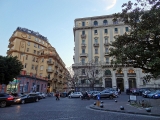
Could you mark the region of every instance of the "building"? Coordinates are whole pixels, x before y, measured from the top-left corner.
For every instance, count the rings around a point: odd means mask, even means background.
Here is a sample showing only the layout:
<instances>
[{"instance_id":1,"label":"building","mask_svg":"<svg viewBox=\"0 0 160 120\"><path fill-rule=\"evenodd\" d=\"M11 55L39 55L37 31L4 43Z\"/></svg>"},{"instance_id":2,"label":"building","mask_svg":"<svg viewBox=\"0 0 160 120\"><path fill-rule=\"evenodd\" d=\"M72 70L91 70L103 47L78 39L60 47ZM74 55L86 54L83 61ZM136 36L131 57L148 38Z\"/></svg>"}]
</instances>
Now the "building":
<instances>
[{"instance_id":1,"label":"building","mask_svg":"<svg viewBox=\"0 0 160 120\"><path fill-rule=\"evenodd\" d=\"M73 28L74 36L74 44L75 42L73 61L74 59L74 63L72 66L74 72L79 71L77 88L86 89L90 89L90 86L89 81L86 77L88 73L86 72L87 70L88 63L93 60L93 61L98 63L98 65L102 71L100 75L98 75L96 81L94 85L94 88L99 87L104 87L102 88L110 87L115 88L119 87L122 91L124 91L128 88L136 88L145 87L146 83L145 82L142 78L144 74L142 70L138 68L134 68L131 66L124 66L120 65L118 66L120 69L113 70L113 65L110 64L111 60L111 59L108 54L109 53L110 43L115 40L116 35L121 35L125 33L129 33L129 27L122 22L120 21L113 21L113 15L106 15L104 16L89 17L83 18L79 18L74 20L75 27ZM154 84L150 86L154 87Z\"/></svg>"},{"instance_id":2,"label":"building","mask_svg":"<svg viewBox=\"0 0 160 120\"><path fill-rule=\"evenodd\" d=\"M14 34L10 37L9 42L7 54L9 56L17 56L18 58L22 63L24 67L19 76L17 76L17 81L14 81L10 83L7 87L7 91L12 91L14 90L20 92L28 92L32 91L47 92L53 92L58 91L62 92L67 90L67 76L69 72L68 71L65 66L65 64L60 57L56 50L49 42L46 37L45 37L41 35L37 32L23 28L18 27L13 33Z\"/></svg>"}]
</instances>

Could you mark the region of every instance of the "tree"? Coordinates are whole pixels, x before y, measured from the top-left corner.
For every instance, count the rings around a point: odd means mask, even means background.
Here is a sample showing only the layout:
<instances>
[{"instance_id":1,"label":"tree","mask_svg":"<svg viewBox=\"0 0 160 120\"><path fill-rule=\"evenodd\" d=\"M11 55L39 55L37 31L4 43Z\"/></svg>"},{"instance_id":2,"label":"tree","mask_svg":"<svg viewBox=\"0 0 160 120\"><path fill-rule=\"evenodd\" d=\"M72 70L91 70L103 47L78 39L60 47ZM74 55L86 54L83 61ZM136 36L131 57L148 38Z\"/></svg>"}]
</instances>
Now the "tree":
<instances>
[{"instance_id":1,"label":"tree","mask_svg":"<svg viewBox=\"0 0 160 120\"><path fill-rule=\"evenodd\" d=\"M136 3L132 3L131 1L122 5L122 9L123 8L121 13L115 13L113 21L117 21L116 20L124 22L125 24L129 26L130 30L124 34L119 36L115 37L115 41L111 44L110 52L110 56L114 57L113 58L111 62L113 64L116 66L118 64L127 65L131 65L135 68L140 68L142 69L152 77L148 78L154 77L155 78L160 75L160 21L160 1L158 0L136 0L137 2Z\"/></svg>"},{"instance_id":2,"label":"tree","mask_svg":"<svg viewBox=\"0 0 160 120\"><path fill-rule=\"evenodd\" d=\"M97 84L102 84L102 77L103 73L102 75L103 70L102 69L101 62L99 62L99 63L94 60L89 61L91 62L86 63L86 67L84 69L86 76L86 78L89 82L91 88L94 88L94 86L97 82ZM82 73L83 75L83 72Z\"/></svg>"},{"instance_id":3,"label":"tree","mask_svg":"<svg viewBox=\"0 0 160 120\"><path fill-rule=\"evenodd\" d=\"M23 66L21 62L16 58L18 57L13 57L5 56L7 57L1 56L0 57L0 84L7 84L5 85L9 84L9 82L13 81L15 77L17 77L20 73L20 72L23 68Z\"/></svg>"}]
</instances>

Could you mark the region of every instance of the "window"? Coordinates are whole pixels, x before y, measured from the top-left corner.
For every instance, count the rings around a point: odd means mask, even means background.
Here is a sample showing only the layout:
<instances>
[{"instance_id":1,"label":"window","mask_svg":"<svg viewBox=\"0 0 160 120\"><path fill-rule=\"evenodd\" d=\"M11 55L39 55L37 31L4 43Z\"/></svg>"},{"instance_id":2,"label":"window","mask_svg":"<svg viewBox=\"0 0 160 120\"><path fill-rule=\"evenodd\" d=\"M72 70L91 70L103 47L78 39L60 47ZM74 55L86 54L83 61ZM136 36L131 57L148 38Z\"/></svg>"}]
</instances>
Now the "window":
<instances>
[{"instance_id":1,"label":"window","mask_svg":"<svg viewBox=\"0 0 160 120\"><path fill-rule=\"evenodd\" d=\"M44 41L42 41L42 44L44 44Z\"/></svg>"},{"instance_id":2,"label":"window","mask_svg":"<svg viewBox=\"0 0 160 120\"><path fill-rule=\"evenodd\" d=\"M95 44L98 43L98 39L96 37L94 40Z\"/></svg>"},{"instance_id":3,"label":"window","mask_svg":"<svg viewBox=\"0 0 160 120\"><path fill-rule=\"evenodd\" d=\"M39 44L38 46L39 50L41 47Z\"/></svg>"},{"instance_id":4,"label":"window","mask_svg":"<svg viewBox=\"0 0 160 120\"><path fill-rule=\"evenodd\" d=\"M108 37L105 37L105 43L108 43Z\"/></svg>"},{"instance_id":5,"label":"window","mask_svg":"<svg viewBox=\"0 0 160 120\"><path fill-rule=\"evenodd\" d=\"M108 53L109 52L108 48L105 48L105 53Z\"/></svg>"},{"instance_id":6,"label":"window","mask_svg":"<svg viewBox=\"0 0 160 120\"><path fill-rule=\"evenodd\" d=\"M108 34L106 33L108 33L108 29L104 29L104 33Z\"/></svg>"},{"instance_id":7,"label":"window","mask_svg":"<svg viewBox=\"0 0 160 120\"><path fill-rule=\"evenodd\" d=\"M107 19L106 21L105 19L103 22L103 25L107 25L108 23Z\"/></svg>"},{"instance_id":8,"label":"window","mask_svg":"<svg viewBox=\"0 0 160 120\"><path fill-rule=\"evenodd\" d=\"M98 63L98 57L95 57L95 63Z\"/></svg>"},{"instance_id":9,"label":"window","mask_svg":"<svg viewBox=\"0 0 160 120\"><path fill-rule=\"evenodd\" d=\"M100 72L97 70L94 72L97 74Z\"/></svg>"},{"instance_id":10,"label":"window","mask_svg":"<svg viewBox=\"0 0 160 120\"><path fill-rule=\"evenodd\" d=\"M125 27L125 31L128 32L129 32L129 31L128 27Z\"/></svg>"},{"instance_id":11,"label":"window","mask_svg":"<svg viewBox=\"0 0 160 120\"><path fill-rule=\"evenodd\" d=\"M113 21L113 24L118 24L118 21Z\"/></svg>"},{"instance_id":12,"label":"window","mask_svg":"<svg viewBox=\"0 0 160 120\"><path fill-rule=\"evenodd\" d=\"M82 31L82 35L85 35L85 31Z\"/></svg>"},{"instance_id":13,"label":"window","mask_svg":"<svg viewBox=\"0 0 160 120\"><path fill-rule=\"evenodd\" d=\"M28 55L26 55L26 60L28 60Z\"/></svg>"},{"instance_id":14,"label":"window","mask_svg":"<svg viewBox=\"0 0 160 120\"><path fill-rule=\"evenodd\" d=\"M25 63L24 68L27 68L27 63Z\"/></svg>"},{"instance_id":15,"label":"window","mask_svg":"<svg viewBox=\"0 0 160 120\"><path fill-rule=\"evenodd\" d=\"M98 22L96 21L94 21L94 26L98 26Z\"/></svg>"},{"instance_id":16,"label":"window","mask_svg":"<svg viewBox=\"0 0 160 120\"><path fill-rule=\"evenodd\" d=\"M33 57L32 61L35 62L35 57Z\"/></svg>"},{"instance_id":17,"label":"window","mask_svg":"<svg viewBox=\"0 0 160 120\"><path fill-rule=\"evenodd\" d=\"M34 44L34 47L37 48L37 44Z\"/></svg>"},{"instance_id":18,"label":"window","mask_svg":"<svg viewBox=\"0 0 160 120\"><path fill-rule=\"evenodd\" d=\"M35 65L35 70L39 69L38 68L38 64L36 67Z\"/></svg>"},{"instance_id":19,"label":"window","mask_svg":"<svg viewBox=\"0 0 160 120\"><path fill-rule=\"evenodd\" d=\"M99 84L99 80L95 80L95 84Z\"/></svg>"},{"instance_id":20,"label":"window","mask_svg":"<svg viewBox=\"0 0 160 120\"><path fill-rule=\"evenodd\" d=\"M83 66L85 63L85 58L83 58L81 60Z\"/></svg>"},{"instance_id":21,"label":"window","mask_svg":"<svg viewBox=\"0 0 160 120\"><path fill-rule=\"evenodd\" d=\"M43 70L43 66L40 66L40 70Z\"/></svg>"},{"instance_id":22,"label":"window","mask_svg":"<svg viewBox=\"0 0 160 120\"><path fill-rule=\"evenodd\" d=\"M29 52L29 48L27 48L27 52Z\"/></svg>"},{"instance_id":23,"label":"window","mask_svg":"<svg viewBox=\"0 0 160 120\"><path fill-rule=\"evenodd\" d=\"M85 75L85 69L82 69L82 75Z\"/></svg>"},{"instance_id":24,"label":"window","mask_svg":"<svg viewBox=\"0 0 160 120\"><path fill-rule=\"evenodd\" d=\"M32 65L31 69L34 70L34 65Z\"/></svg>"},{"instance_id":25,"label":"window","mask_svg":"<svg viewBox=\"0 0 160 120\"><path fill-rule=\"evenodd\" d=\"M118 33L118 28L116 28L114 29L115 33Z\"/></svg>"},{"instance_id":26,"label":"window","mask_svg":"<svg viewBox=\"0 0 160 120\"><path fill-rule=\"evenodd\" d=\"M38 58L36 58L36 62L38 62Z\"/></svg>"},{"instance_id":27,"label":"window","mask_svg":"<svg viewBox=\"0 0 160 120\"><path fill-rule=\"evenodd\" d=\"M27 46L30 46L30 42L26 43L29 45Z\"/></svg>"},{"instance_id":28,"label":"window","mask_svg":"<svg viewBox=\"0 0 160 120\"><path fill-rule=\"evenodd\" d=\"M28 35L28 39L31 39L31 35Z\"/></svg>"},{"instance_id":29,"label":"window","mask_svg":"<svg viewBox=\"0 0 160 120\"><path fill-rule=\"evenodd\" d=\"M98 34L98 31L96 30L94 30L94 34Z\"/></svg>"},{"instance_id":30,"label":"window","mask_svg":"<svg viewBox=\"0 0 160 120\"><path fill-rule=\"evenodd\" d=\"M98 48L95 49L95 54L98 54Z\"/></svg>"},{"instance_id":31,"label":"window","mask_svg":"<svg viewBox=\"0 0 160 120\"><path fill-rule=\"evenodd\" d=\"M37 55L39 55L39 51L37 51Z\"/></svg>"},{"instance_id":32,"label":"window","mask_svg":"<svg viewBox=\"0 0 160 120\"><path fill-rule=\"evenodd\" d=\"M34 50L34 54L36 54L36 50Z\"/></svg>"},{"instance_id":33,"label":"window","mask_svg":"<svg viewBox=\"0 0 160 120\"><path fill-rule=\"evenodd\" d=\"M82 44L85 44L85 40L82 40Z\"/></svg>"},{"instance_id":34,"label":"window","mask_svg":"<svg viewBox=\"0 0 160 120\"><path fill-rule=\"evenodd\" d=\"M42 73L40 73L40 77L42 77Z\"/></svg>"},{"instance_id":35,"label":"window","mask_svg":"<svg viewBox=\"0 0 160 120\"><path fill-rule=\"evenodd\" d=\"M44 62L44 58L43 59L42 57L41 62Z\"/></svg>"},{"instance_id":36,"label":"window","mask_svg":"<svg viewBox=\"0 0 160 120\"><path fill-rule=\"evenodd\" d=\"M35 38L35 41L38 41L38 38Z\"/></svg>"},{"instance_id":37,"label":"window","mask_svg":"<svg viewBox=\"0 0 160 120\"><path fill-rule=\"evenodd\" d=\"M85 53L85 49L82 49L82 53Z\"/></svg>"},{"instance_id":38,"label":"window","mask_svg":"<svg viewBox=\"0 0 160 120\"><path fill-rule=\"evenodd\" d=\"M82 26L85 26L85 22L82 22Z\"/></svg>"},{"instance_id":39,"label":"window","mask_svg":"<svg viewBox=\"0 0 160 120\"><path fill-rule=\"evenodd\" d=\"M109 58L107 57L106 59L106 63L109 63Z\"/></svg>"},{"instance_id":40,"label":"window","mask_svg":"<svg viewBox=\"0 0 160 120\"><path fill-rule=\"evenodd\" d=\"M41 42L40 38L39 41L40 42Z\"/></svg>"}]
</instances>

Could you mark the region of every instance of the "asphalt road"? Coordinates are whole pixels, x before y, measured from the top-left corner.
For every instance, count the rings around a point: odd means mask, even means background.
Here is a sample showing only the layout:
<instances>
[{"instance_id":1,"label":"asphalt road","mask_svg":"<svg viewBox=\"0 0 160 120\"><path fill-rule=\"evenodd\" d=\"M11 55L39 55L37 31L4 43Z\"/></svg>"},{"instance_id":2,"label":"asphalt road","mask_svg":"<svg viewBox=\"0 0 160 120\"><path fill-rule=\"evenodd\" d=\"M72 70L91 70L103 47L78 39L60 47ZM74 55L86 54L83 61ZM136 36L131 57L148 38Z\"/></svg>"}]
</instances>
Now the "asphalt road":
<instances>
[{"instance_id":1,"label":"asphalt road","mask_svg":"<svg viewBox=\"0 0 160 120\"><path fill-rule=\"evenodd\" d=\"M93 110L89 109L87 106L94 103L96 101L94 100L85 100L77 99L61 98L60 101L56 101L55 98L56 97L48 97L48 98L40 100L39 102L16 105L14 105L10 106L12 107L0 108L0 120L160 120L160 118L156 117L148 116L136 115L120 113L109 112L105 112ZM105 99L104 102L111 102L111 100Z\"/></svg>"}]
</instances>

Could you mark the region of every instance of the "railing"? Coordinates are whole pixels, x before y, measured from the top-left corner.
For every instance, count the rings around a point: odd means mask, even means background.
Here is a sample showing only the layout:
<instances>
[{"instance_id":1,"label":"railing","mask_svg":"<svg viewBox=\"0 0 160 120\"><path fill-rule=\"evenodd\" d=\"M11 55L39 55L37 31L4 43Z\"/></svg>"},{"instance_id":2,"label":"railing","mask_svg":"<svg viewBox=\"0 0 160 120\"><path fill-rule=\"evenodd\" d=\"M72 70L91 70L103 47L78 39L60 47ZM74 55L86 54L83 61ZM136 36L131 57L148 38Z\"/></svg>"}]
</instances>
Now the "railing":
<instances>
[{"instance_id":1,"label":"railing","mask_svg":"<svg viewBox=\"0 0 160 120\"><path fill-rule=\"evenodd\" d=\"M116 73L116 77L124 77L124 73Z\"/></svg>"},{"instance_id":2,"label":"railing","mask_svg":"<svg viewBox=\"0 0 160 120\"><path fill-rule=\"evenodd\" d=\"M109 42L105 42L104 44L105 46L109 46L111 44Z\"/></svg>"},{"instance_id":3,"label":"railing","mask_svg":"<svg viewBox=\"0 0 160 120\"><path fill-rule=\"evenodd\" d=\"M86 44L82 43L81 45L82 47L86 47Z\"/></svg>"},{"instance_id":4,"label":"railing","mask_svg":"<svg viewBox=\"0 0 160 120\"><path fill-rule=\"evenodd\" d=\"M94 47L99 47L99 43L94 43L94 45L93 43Z\"/></svg>"},{"instance_id":5,"label":"railing","mask_svg":"<svg viewBox=\"0 0 160 120\"><path fill-rule=\"evenodd\" d=\"M54 64L54 62L52 61L47 61L48 64Z\"/></svg>"},{"instance_id":6,"label":"railing","mask_svg":"<svg viewBox=\"0 0 160 120\"><path fill-rule=\"evenodd\" d=\"M87 57L88 54L86 53L82 53L81 52L80 57Z\"/></svg>"},{"instance_id":7,"label":"railing","mask_svg":"<svg viewBox=\"0 0 160 120\"><path fill-rule=\"evenodd\" d=\"M8 48L10 48L14 46L14 43L12 41L10 44L9 42Z\"/></svg>"},{"instance_id":8,"label":"railing","mask_svg":"<svg viewBox=\"0 0 160 120\"><path fill-rule=\"evenodd\" d=\"M109 52L104 52L104 55L107 56L109 55Z\"/></svg>"},{"instance_id":9,"label":"railing","mask_svg":"<svg viewBox=\"0 0 160 120\"><path fill-rule=\"evenodd\" d=\"M47 72L53 72L53 69L46 69Z\"/></svg>"},{"instance_id":10,"label":"railing","mask_svg":"<svg viewBox=\"0 0 160 120\"><path fill-rule=\"evenodd\" d=\"M130 77L136 77L136 73L127 73L127 76Z\"/></svg>"},{"instance_id":11,"label":"railing","mask_svg":"<svg viewBox=\"0 0 160 120\"><path fill-rule=\"evenodd\" d=\"M82 34L81 37L82 38L86 38L86 34Z\"/></svg>"}]
</instances>

